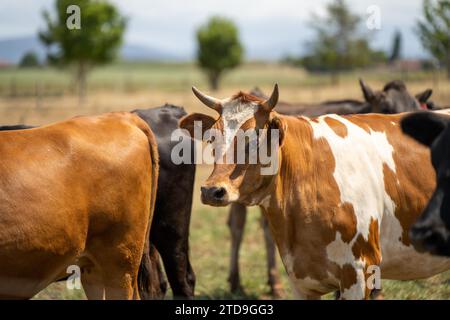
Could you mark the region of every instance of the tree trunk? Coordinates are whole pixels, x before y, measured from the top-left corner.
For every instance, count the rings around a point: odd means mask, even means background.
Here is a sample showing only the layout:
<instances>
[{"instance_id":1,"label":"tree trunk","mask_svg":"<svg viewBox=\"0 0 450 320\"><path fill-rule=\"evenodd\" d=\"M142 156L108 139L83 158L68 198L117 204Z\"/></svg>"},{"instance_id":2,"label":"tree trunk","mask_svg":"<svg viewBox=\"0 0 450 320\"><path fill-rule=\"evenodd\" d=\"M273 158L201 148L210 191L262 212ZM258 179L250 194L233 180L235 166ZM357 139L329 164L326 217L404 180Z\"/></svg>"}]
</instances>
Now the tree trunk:
<instances>
[{"instance_id":1,"label":"tree trunk","mask_svg":"<svg viewBox=\"0 0 450 320\"><path fill-rule=\"evenodd\" d=\"M77 73L78 91L79 105L83 105L85 103L86 99L86 85L87 71L87 67L85 63L83 62L79 62L78 67Z\"/></svg>"},{"instance_id":2,"label":"tree trunk","mask_svg":"<svg viewBox=\"0 0 450 320\"><path fill-rule=\"evenodd\" d=\"M220 72L213 71L209 73L209 78L210 86L213 91L217 91L219 87Z\"/></svg>"}]
</instances>

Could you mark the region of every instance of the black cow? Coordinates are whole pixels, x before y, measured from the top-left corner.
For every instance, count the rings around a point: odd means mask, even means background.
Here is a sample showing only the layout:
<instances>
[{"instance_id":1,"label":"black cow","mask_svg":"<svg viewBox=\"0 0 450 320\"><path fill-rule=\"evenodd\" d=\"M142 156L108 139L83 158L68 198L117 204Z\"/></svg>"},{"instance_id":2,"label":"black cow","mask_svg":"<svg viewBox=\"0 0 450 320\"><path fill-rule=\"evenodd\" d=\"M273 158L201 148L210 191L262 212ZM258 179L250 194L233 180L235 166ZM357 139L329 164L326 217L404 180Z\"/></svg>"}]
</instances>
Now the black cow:
<instances>
[{"instance_id":1,"label":"black cow","mask_svg":"<svg viewBox=\"0 0 450 320\"><path fill-rule=\"evenodd\" d=\"M171 159L171 150L175 143L171 141L171 133L177 129L179 119L187 114L183 108L167 104L162 107L134 110L136 114L148 123L156 137L160 160L160 169L158 183L158 188L154 215L150 235L150 243L155 246L161 256L169 282L175 297L186 298L194 298L195 275L189 260L189 231L192 203L193 190L195 175L195 165L193 161L189 164L175 165ZM193 142L191 154L195 154Z\"/></svg>"},{"instance_id":2,"label":"black cow","mask_svg":"<svg viewBox=\"0 0 450 320\"><path fill-rule=\"evenodd\" d=\"M169 282L175 298L193 298L195 285L195 275L189 260L189 242L188 242L194 180L195 176L195 164L187 164L175 165L171 160L171 149L175 142L171 142L171 134L178 126L178 120L187 114L183 108L167 104L161 107L133 110L137 115L147 122L156 136L160 160L160 169L158 183L158 188L155 208L150 235L151 246L150 251L151 263L153 269L151 273L151 298L163 298L165 294L167 285L165 281L159 261L159 253L162 259ZM16 130L32 128L32 126L22 125L0 126L0 130Z\"/></svg>"},{"instance_id":3,"label":"black cow","mask_svg":"<svg viewBox=\"0 0 450 320\"><path fill-rule=\"evenodd\" d=\"M371 108L370 112L377 113L391 114L412 111L425 110L434 108L434 104L428 100L432 94L432 90L428 89L414 96L409 93L403 81L399 80L395 80L388 83L383 87L383 90L374 92L361 78L359 81L366 102L370 104Z\"/></svg>"},{"instance_id":4,"label":"black cow","mask_svg":"<svg viewBox=\"0 0 450 320\"><path fill-rule=\"evenodd\" d=\"M431 154L432 164L436 172L436 188L428 204L420 217L410 230L410 238L416 249L423 251L427 251L431 253L450 257L450 125L450 116L439 114L432 112L418 112L404 117L401 124L403 131L423 144L431 148Z\"/></svg>"},{"instance_id":5,"label":"black cow","mask_svg":"<svg viewBox=\"0 0 450 320\"><path fill-rule=\"evenodd\" d=\"M314 117L326 114L337 114L342 115L359 113L367 113L371 112L371 105L367 102L351 99L345 99L343 100L330 100L317 103L290 103L283 101L279 101L276 108L277 112L286 115L302 115L310 117ZM250 94L263 99L268 99L269 97L264 94L259 88L254 88L250 93Z\"/></svg>"},{"instance_id":6,"label":"black cow","mask_svg":"<svg viewBox=\"0 0 450 320\"><path fill-rule=\"evenodd\" d=\"M33 128L33 126L23 125L24 124L21 124L17 125L10 125L0 126L0 131L16 130L27 129Z\"/></svg>"}]
</instances>

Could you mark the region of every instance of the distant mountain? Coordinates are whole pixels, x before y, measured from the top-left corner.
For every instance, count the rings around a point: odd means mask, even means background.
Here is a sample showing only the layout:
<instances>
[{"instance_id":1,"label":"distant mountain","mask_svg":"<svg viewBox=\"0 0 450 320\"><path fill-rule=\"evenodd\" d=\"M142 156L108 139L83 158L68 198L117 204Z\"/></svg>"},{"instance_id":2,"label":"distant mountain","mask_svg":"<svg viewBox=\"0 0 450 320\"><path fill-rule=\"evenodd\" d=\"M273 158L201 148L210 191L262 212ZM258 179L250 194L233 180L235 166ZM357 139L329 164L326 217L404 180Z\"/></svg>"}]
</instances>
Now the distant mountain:
<instances>
[{"instance_id":1,"label":"distant mountain","mask_svg":"<svg viewBox=\"0 0 450 320\"><path fill-rule=\"evenodd\" d=\"M36 36L29 36L27 37L23 37L10 39L0 40L0 61L3 61L15 64L19 63L24 54L29 51L34 51L40 60L44 62L46 55L46 49ZM179 61L188 60L189 57L180 56L155 48L148 47L143 45L125 43L120 50L120 56L123 60L130 61L142 60L159 61Z\"/></svg>"},{"instance_id":2,"label":"distant mountain","mask_svg":"<svg viewBox=\"0 0 450 320\"><path fill-rule=\"evenodd\" d=\"M29 51L34 51L37 55L40 61L44 61L46 55L46 51L44 46L40 42L38 38L30 36L31 37L26 37L16 38L12 39L0 40L0 61L5 61L14 64L18 64L24 54Z\"/></svg>"}]
</instances>

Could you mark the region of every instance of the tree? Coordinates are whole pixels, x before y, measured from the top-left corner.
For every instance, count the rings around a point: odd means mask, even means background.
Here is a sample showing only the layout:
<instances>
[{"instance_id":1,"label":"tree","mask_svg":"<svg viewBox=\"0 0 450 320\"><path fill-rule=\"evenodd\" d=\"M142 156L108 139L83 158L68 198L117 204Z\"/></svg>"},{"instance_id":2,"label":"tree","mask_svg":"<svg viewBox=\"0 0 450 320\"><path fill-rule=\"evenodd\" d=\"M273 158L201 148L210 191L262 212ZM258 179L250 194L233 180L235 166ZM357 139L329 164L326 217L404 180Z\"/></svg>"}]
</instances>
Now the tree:
<instances>
[{"instance_id":1,"label":"tree","mask_svg":"<svg viewBox=\"0 0 450 320\"><path fill-rule=\"evenodd\" d=\"M45 45L51 49L48 54L48 61L53 64L60 66L73 66L78 86L78 91L80 103L83 103L85 97L87 74L94 66L111 62L115 57L117 52L120 47L126 24L126 20L122 17L114 6L104 1L98 0L79 0L75 2L80 9L80 28L68 28L68 21L71 15L67 13L68 7L73 4L73 0L56 0L55 6L56 16L53 20L48 10L43 13L46 24L46 30L39 33L40 39Z\"/></svg>"},{"instance_id":2,"label":"tree","mask_svg":"<svg viewBox=\"0 0 450 320\"><path fill-rule=\"evenodd\" d=\"M447 76L450 80L450 0L438 0L434 1L428 0L424 0L423 5L423 9L424 19L418 21L418 33L423 46L433 57L438 63L447 68Z\"/></svg>"},{"instance_id":3,"label":"tree","mask_svg":"<svg viewBox=\"0 0 450 320\"><path fill-rule=\"evenodd\" d=\"M391 52L389 59L389 62L392 63L401 58L402 37L402 36L399 30L397 30L394 34Z\"/></svg>"},{"instance_id":4,"label":"tree","mask_svg":"<svg viewBox=\"0 0 450 320\"><path fill-rule=\"evenodd\" d=\"M29 51L24 54L19 63L19 67L22 68L38 67L40 65L39 60L35 52L31 51Z\"/></svg>"},{"instance_id":5,"label":"tree","mask_svg":"<svg viewBox=\"0 0 450 320\"><path fill-rule=\"evenodd\" d=\"M333 83L338 82L338 76L339 72L360 67L364 67L385 60L385 55L379 51L372 50L369 45L369 41L367 36L359 32L359 26L361 22L361 18L351 12L347 4L344 0L336 0L327 5L327 14L324 18L318 17L316 14L310 24L316 35L314 40L308 43L309 51L307 55L302 58L302 64L308 71L325 71L331 73Z\"/></svg>"},{"instance_id":6,"label":"tree","mask_svg":"<svg viewBox=\"0 0 450 320\"><path fill-rule=\"evenodd\" d=\"M243 48L240 42L237 28L231 20L219 17L212 17L208 23L200 27L197 33L198 48L197 59L200 66L207 74L212 90L218 89L220 78L224 72L237 66L241 63L243 52Z\"/></svg>"}]
</instances>

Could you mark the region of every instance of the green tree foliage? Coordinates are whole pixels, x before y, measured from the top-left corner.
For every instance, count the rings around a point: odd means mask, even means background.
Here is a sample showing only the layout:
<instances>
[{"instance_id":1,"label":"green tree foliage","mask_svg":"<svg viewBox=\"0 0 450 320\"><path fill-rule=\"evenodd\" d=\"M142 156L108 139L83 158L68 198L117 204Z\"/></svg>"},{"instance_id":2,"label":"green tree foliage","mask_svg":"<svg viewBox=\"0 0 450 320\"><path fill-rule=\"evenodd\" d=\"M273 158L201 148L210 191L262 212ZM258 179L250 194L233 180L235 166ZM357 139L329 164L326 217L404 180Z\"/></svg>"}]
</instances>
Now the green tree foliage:
<instances>
[{"instance_id":1,"label":"green tree foliage","mask_svg":"<svg viewBox=\"0 0 450 320\"><path fill-rule=\"evenodd\" d=\"M43 14L46 24L46 30L39 33L40 39L44 44L52 49L48 55L48 61L53 64L61 66L74 66L76 78L77 79L80 102L83 102L86 90L86 82L87 74L94 66L111 62L115 57L121 45L124 31L126 26L126 21L120 14L114 6L104 1L98 0L78 0L74 3L80 8L81 20L81 29L71 29L66 25L67 20L71 15L67 13L67 8L75 2L71 0L56 0L55 5L55 14L53 18L47 10Z\"/></svg>"},{"instance_id":2,"label":"green tree foliage","mask_svg":"<svg viewBox=\"0 0 450 320\"><path fill-rule=\"evenodd\" d=\"M237 28L232 21L221 17L212 17L208 23L200 27L197 33L198 48L197 55L197 59L200 66L206 73L212 89L215 90L219 87L219 79L224 72L237 66L241 63L243 55L243 48L240 42Z\"/></svg>"},{"instance_id":3,"label":"green tree foliage","mask_svg":"<svg viewBox=\"0 0 450 320\"><path fill-rule=\"evenodd\" d=\"M389 61L390 63L395 62L395 61L400 59L401 57L402 37L401 33L397 30L394 35L393 40L392 46L391 53L389 57Z\"/></svg>"},{"instance_id":4,"label":"green tree foliage","mask_svg":"<svg viewBox=\"0 0 450 320\"><path fill-rule=\"evenodd\" d=\"M24 54L19 63L19 67L22 68L30 68L37 67L40 65L39 60L35 52L31 51L29 51Z\"/></svg>"},{"instance_id":5,"label":"green tree foliage","mask_svg":"<svg viewBox=\"0 0 450 320\"><path fill-rule=\"evenodd\" d=\"M344 0L336 0L327 5L327 13L326 17L319 17L315 15L311 23L315 36L314 40L308 44L308 49L309 53L302 58L302 64L308 71L323 71L331 73L333 82L337 82L339 72L349 70L360 67L365 67L385 60L385 54L380 51L375 51L370 48L368 36L359 32L359 26L361 22L361 18L351 12L347 4Z\"/></svg>"},{"instance_id":6,"label":"green tree foliage","mask_svg":"<svg viewBox=\"0 0 450 320\"><path fill-rule=\"evenodd\" d=\"M450 0L437 0L433 1L429 0L424 0L423 5L423 12L424 18L418 22L418 32L423 46L441 65L447 67L447 76L450 80Z\"/></svg>"}]
</instances>

